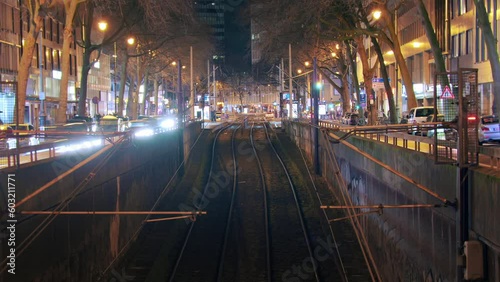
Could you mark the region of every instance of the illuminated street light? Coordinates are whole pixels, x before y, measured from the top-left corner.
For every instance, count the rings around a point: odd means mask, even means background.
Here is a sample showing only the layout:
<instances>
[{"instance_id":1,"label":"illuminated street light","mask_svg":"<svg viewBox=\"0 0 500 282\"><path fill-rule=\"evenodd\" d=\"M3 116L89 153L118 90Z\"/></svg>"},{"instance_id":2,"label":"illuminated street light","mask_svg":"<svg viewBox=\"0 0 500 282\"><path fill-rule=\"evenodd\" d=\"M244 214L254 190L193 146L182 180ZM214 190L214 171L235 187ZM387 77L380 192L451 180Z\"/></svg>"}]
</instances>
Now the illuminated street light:
<instances>
[{"instance_id":1,"label":"illuminated street light","mask_svg":"<svg viewBox=\"0 0 500 282\"><path fill-rule=\"evenodd\" d=\"M135 38L133 37L131 37L127 39L127 43L130 45L134 45L135 41Z\"/></svg>"},{"instance_id":2,"label":"illuminated street light","mask_svg":"<svg viewBox=\"0 0 500 282\"><path fill-rule=\"evenodd\" d=\"M105 31L107 28L107 24L108 26L107 22L103 21L102 21L98 23L98 27L101 31Z\"/></svg>"},{"instance_id":3,"label":"illuminated street light","mask_svg":"<svg viewBox=\"0 0 500 282\"><path fill-rule=\"evenodd\" d=\"M176 60L175 62L174 60L171 64L171 65L176 66L177 64Z\"/></svg>"},{"instance_id":4,"label":"illuminated street light","mask_svg":"<svg viewBox=\"0 0 500 282\"><path fill-rule=\"evenodd\" d=\"M316 89L320 90L321 88L322 90L323 84L321 81L319 81L315 83L315 85Z\"/></svg>"},{"instance_id":5,"label":"illuminated street light","mask_svg":"<svg viewBox=\"0 0 500 282\"><path fill-rule=\"evenodd\" d=\"M307 67L311 66L310 65L310 62L308 61L307 61L303 64Z\"/></svg>"},{"instance_id":6,"label":"illuminated street light","mask_svg":"<svg viewBox=\"0 0 500 282\"><path fill-rule=\"evenodd\" d=\"M303 72L301 71L303 70L299 69L297 70L298 74L301 74Z\"/></svg>"},{"instance_id":7,"label":"illuminated street light","mask_svg":"<svg viewBox=\"0 0 500 282\"><path fill-rule=\"evenodd\" d=\"M412 44L414 48L418 48L422 46L423 44L419 42L415 42Z\"/></svg>"},{"instance_id":8,"label":"illuminated street light","mask_svg":"<svg viewBox=\"0 0 500 282\"><path fill-rule=\"evenodd\" d=\"M377 20L381 18L382 12L378 10L375 11L374 10L372 14L374 19Z\"/></svg>"}]
</instances>

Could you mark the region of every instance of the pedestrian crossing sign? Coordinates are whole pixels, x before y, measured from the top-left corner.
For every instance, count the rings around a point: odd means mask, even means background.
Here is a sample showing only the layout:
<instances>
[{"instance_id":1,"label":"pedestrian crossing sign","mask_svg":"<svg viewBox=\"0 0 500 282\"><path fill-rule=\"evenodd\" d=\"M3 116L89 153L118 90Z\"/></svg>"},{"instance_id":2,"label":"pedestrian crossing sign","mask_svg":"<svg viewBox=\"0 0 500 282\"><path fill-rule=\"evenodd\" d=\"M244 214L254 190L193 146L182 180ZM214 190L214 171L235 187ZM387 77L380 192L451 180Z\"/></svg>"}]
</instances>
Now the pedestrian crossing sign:
<instances>
[{"instance_id":1,"label":"pedestrian crossing sign","mask_svg":"<svg viewBox=\"0 0 500 282\"><path fill-rule=\"evenodd\" d=\"M454 99L455 97L452 92L449 86L447 85L443 87L445 88L444 89L440 97L442 99Z\"/></svg>"}]
</instances>

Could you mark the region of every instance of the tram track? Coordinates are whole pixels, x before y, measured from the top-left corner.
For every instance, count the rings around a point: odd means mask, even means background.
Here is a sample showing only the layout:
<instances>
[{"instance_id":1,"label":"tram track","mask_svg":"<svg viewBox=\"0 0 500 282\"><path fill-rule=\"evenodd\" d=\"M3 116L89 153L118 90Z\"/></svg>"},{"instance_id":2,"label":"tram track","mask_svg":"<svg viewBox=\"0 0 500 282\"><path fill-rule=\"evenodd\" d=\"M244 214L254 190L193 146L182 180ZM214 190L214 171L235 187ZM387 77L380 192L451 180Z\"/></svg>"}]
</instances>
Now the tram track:
<instances>
[{"instance_id":1,"label":"tram track","mask_svg":"<svg viewBox=\"0 0 500 282\"><path fill-rule=\"evenodd\" d=\"M229 210L234 186L232 185L234 176L229 173L227 169L236 166L233 164L226 167L226 159L234 159L234 150L232 145L234 135L240 125L233 124L223 128L216 133L211 150L212 156L209 168L209 174L208 179L198 200L195 204L198 210L206 210L210 216L205 218L201 221L193 221L190 225L184 239L180 251L173 268L169 275L168 281L214 281L217 277L217 271L219 268L220 258L224 244L224 232L227 221L227 211ZM230 136L224 136L230 131ZM228 142L230 150L227 150Z\"/></svg>"},{"instance_id":2,"label":"tram track","mask_svg":"<svg viewBox=\"0 0 500 282\"><path fill-rule=\"evenodd\" d=\"M362 267L363 261L351 247L356 248L354 236L348 232L340 235L333 231L325 211L319 209L321 198L332 197L325 185L318 189L313 182L319 179L312 177L305 159L290 141L283 144L280 139L287 138L273 131L265 121L244 120L230 124L216 130L204 132L207 142L201 142L192 153L183 178L169 194L161 208L197 211L205 210L208 214L193 221L176 220L169 223L161 222L148 224L137 242L137 251L131 250L126 272L135 275L134 281L250 281L367 281L363 271L353 271L357 267Z\"/></svg>"}]
</instances>

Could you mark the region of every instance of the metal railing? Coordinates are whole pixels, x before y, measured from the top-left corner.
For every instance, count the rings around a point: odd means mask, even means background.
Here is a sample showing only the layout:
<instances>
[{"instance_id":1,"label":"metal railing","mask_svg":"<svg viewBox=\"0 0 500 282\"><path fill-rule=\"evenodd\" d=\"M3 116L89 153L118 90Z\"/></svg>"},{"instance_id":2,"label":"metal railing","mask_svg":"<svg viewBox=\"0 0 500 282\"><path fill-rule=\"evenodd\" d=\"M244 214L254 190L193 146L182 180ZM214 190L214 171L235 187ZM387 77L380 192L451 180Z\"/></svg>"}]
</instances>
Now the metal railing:
<instances>
[{"instance_id":1,"label":"metal railing","mask_svg":"<svg viewBox=\"0 0 500 282\"><path fill-rule=\"evenodd\" d=\"M120 132L105 134L94 134L90 135L86 134L82 135L74 132L59 132L55 133L47 132L30 132L31 135L45 141L38 145L26 146L20 146L15 148L9 149L4 146L0 150L0 170L10 168L16 168L23 164L33 163L39 161L54 158L62 154L63 149L80 143L84 143L90 141L94 142L95 149L98 149L117 140L121 136L127 133ZM8 138L13 139L22 137L11 136L0 138L0 142L7 143L6 139ZM59 139L56 137L63 138L65 139Z\"/></svg>"},{"instance_id":2,"label":"metal railing","mask_svg":"<svg viewBox=\"0 0 500 282\"><path fill-rule=\"evenodd\" d=\"M456 156L457 142L441 141L439 139L437 144L434 143L434 138L409 134L407 132L423 132L424 130L433 129L435 125L442 125L442 123L429 123L416 125L408 124L392 124L372 126L346 126L330 121L320 121L318 126L354 136L370 139L390 145L396 146L426 154L433 155L436 145L452 158ZM500 170L500 147L484 146L479 146L479 165L482 166Z\"/></svg>"}]
</instances>

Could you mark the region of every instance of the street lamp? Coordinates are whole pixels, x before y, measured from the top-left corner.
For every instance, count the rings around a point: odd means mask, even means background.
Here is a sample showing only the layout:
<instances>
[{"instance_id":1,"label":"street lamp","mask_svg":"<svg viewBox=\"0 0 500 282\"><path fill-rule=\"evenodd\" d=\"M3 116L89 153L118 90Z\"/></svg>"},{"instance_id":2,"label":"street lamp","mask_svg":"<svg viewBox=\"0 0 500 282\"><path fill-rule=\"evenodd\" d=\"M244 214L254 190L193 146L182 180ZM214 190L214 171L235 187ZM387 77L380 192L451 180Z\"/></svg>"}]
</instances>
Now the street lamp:
<instances>
[{"instance_id":1,"label":"street lamp","mask_svg":"<svg viewBox=\"0 0 500 282\"><path fill-rule=\"evenodd\" d=\"M41 29L39 33L40 38L39 49L39 82L39 92L40 106L39 121L39 125L41 130L45 130L46 121L45 96L43 81L43 45L42 41L43 36L42 35L43 29ZM19 123L19 120L16 121Z\"/></svg>"},{"instance_id":2,"label":"street lamp","mask_svg":"<svg viewBox=\"0 0 500 282\"><path fill-rule=\"evenodd\" d=\"M114 111L118 116L118 99L116 91L116 73L117 55L117 49L116 40L114 43L114 52L113 59L114 57L113 74L113 86L115 105Z\"/></svg>"},{"instance_id":3,"label":"street lamp","mask_svg":"<svg viewBox=\"0 0 500 282\"><path fill-rule=\"evenodd\" d=\"M107 22L103 21L102 21L98 23L98 27L101 31L105 31L107 28L107 24L108 26Z\"/></svg>"},{"instance_id":4,"label":"street lamp","mask_svg":"<svg viewBox=\"0 0 500 282\"><path fill-rule=\"evenodd\" d=\"M140 46L138 41L135 47L136 55L136 68L137 66L136 73L136 77L137 83L136 88L135 95L133 95L132 100L129 96L129 103L130 101L131 100L133 106L128 109L133 109L131 114L133 119L137 118L137 111L136 102L138 105L137 99L139 98L140 86L140 61L138 53L139 53L139 50ZM130 37L127 39L127 43L132 46L136 43L136 39L134 37Z\"/></svg>"},{"instance_id":5,"label":"street lamp","mask_svg":"<svg viewBox=\"0 0 500 282\"><path fill-rule=\"evenodd\" d=\"M98 29L104 33L106 31L108 24L106 21L101 21L99 22L98 23ZM108 113L109 109L108 97L107 99L106 97L106 113ZM97 112L99 108L100 107L97 107ZM113 70L113 74L114 76L114 72ZM113 87L115 87L114 84ZM98 111L97 114L99 114ZM116 65L116 62L115 63Z\"/></svg>"}]
</instances>

